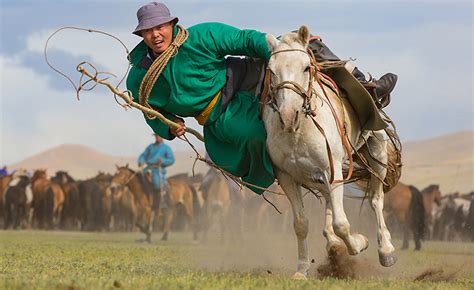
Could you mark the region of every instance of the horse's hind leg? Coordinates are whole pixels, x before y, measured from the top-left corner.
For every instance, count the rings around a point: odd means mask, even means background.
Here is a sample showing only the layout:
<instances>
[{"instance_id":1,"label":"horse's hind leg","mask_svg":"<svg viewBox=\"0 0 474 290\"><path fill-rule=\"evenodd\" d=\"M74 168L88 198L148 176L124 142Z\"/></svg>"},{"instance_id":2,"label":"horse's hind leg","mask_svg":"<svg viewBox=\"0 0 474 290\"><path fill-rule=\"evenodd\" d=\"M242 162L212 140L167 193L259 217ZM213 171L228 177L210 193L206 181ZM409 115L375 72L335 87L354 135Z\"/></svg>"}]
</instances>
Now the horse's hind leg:
<instances>
[{"instance_id":1,"label":"horse's hind leg","mask_svg":"<svg viewBox=\"0 0 474 290\"><path fill-rule=\"evenodd\" d=\"M310 265L308 255L308 249L306 240L308 232L308 220L304 214L302 195L299 187L289 175L277 171L277 177L281 186L285 192L287 197L290 202L292 208L294 219L294 228L298 243L298 255L297 272L292 277L292 279L306 279Z\"/></svg>"},{"instance_id":2,"label":"horse's hind leg","mask_svg":"<svg viewBox=\"0 0 474 290\"><path fill-rule=\"evenodd\" d=\"M403 243L401 249L404 250L408 249L409 245L409 238L410 234L409 230L408 225L403 225Z\"/></svg>"},{"instance_id":3,"label":"horse's hind leg","mask_svg":"<svg viewBox=\"0 0 474 290\"><path fill-rule=\"evenodd\" d=\"M377 222L377 235L378 245L379 261L382 266L389 267L396 263L397 259L394 253L395 249L391 241L391 236L385 223L383 212L384 199L383 184L381 180L372 174L369 182L368 189L370 204L376 216ZM375 136L368 139L368 144L369 155L367 151L364 152L370 166L377 174L381 179L385 178L387 171L386 167L382 164L387 164L387 141L384 140L384 134L378 132L374 132ZM373 158L378 160L376 162Z\"/></svg>"},{"instance_id":4,"label":"horse's hind leg","mask_svg":"<svg viewBox=\"0 0 474 290\"><path fill-rule=\"evenodd\" d=\"M340 183L333 186L329 194L333 217L333 221L332 224L334 231L338 237L342 239L347 247L349 255L355 255L366 249L368 246L368 241L366 237L360 234L350 234L350 225L344 210L343 203L343 185ZM335 162L334 167L334 180L342 180L342 165Z\"/></svg>"}]
</instances>

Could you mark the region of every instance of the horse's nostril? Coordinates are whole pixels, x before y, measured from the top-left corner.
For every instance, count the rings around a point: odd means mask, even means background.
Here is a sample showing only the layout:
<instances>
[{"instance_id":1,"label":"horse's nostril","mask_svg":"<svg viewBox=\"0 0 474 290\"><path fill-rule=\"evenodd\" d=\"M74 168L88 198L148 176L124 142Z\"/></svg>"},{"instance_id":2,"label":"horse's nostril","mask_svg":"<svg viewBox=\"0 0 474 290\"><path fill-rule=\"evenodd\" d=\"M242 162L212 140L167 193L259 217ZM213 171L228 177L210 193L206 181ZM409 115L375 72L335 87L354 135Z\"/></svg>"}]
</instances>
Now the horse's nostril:
<instances>
[{"instance_id":1,"label":"horse's nostril","mask_svg":"<svg viewBox=\"0 0 474 290\"><path fill-rule=\"evenodd\" d=\"M285 125L282 117L280 113L279 120L280 118L280 123L283 130L285 126Z\"/></svg>"}]
</instances>

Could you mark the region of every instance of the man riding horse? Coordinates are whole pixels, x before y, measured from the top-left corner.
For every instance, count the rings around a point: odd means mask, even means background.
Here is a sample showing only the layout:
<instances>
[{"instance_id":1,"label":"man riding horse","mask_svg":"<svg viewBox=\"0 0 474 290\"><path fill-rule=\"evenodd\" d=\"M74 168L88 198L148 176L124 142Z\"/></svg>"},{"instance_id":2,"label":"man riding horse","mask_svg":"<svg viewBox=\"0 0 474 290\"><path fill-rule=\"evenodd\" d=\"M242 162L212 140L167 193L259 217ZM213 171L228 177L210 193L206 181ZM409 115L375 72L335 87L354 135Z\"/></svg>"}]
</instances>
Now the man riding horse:
<instances>
[{"instance_id":1,"label":"man riding horse","mask_svg":"<svg viewBox=\"0 0 474 290\"><path fill-rule=\"evenodd\" d=\"M151 174L152 183L154 188L153 189L152 207L156 214L158 212L162 195L166 192L166 167L172 165L175 161L174 155L170 147L164 143L162 138L158 135L154 134L155 138L155 142L147 146L144 152L139 157L138 162L138 166L143 167L144 177L146 179L147 173ZM143 184L149 184L145 179Z\"/></svg>"},{"instance_id":2,"label":"man riding horse","mask_svg":"<svg viewBox=\"0 0 474 290\"><path fill-rule=\"evenodd\" d=\"M186 29L177 24L179 19L171 15L169 9L162 3L152 2L141 7L137 12L138 24L133 33L144 38L130 53L132 65L127 81L127 86L136 101L161 112L167 118L180 124L181 128L173 129L151 116L145 116L145 120L155 133L168 140L184 134L185 128L183 117L194 117L203 126L205 146L213 162L232 174L255 186L249 186L254 192L261 193L275 181L272 164L266 148L266 131L259 113L259 100L257 96L260 90L263 70L261 64L269 61L270 53L265 34L254 30L242 30L220 23L202 23ZM396 83L396 75L388 74L372 84L378 97L387 97ZM338 59L322 42L317 41L313 43L317 58L328 57ZM248 56L248 58L225 57L228 55ZM362 73L355 69L356 78Z\"/></svg>"}]
</instances>

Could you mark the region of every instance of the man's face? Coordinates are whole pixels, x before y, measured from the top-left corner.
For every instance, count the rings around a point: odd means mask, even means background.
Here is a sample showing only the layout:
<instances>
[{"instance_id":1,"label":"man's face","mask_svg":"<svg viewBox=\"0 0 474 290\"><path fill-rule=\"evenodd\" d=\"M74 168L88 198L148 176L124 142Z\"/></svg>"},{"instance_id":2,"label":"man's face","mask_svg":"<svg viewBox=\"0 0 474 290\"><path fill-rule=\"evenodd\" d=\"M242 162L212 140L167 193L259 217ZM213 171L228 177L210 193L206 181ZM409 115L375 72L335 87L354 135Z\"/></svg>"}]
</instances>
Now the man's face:
<instances>
[{"instance_id":1,"label":"man's face","mask_svg":"<svg viewBox=\"0 0 474 290\"><path fill-rule=\"evenodd\" d=\"M158 135L155 135L155 141L156 143L160 143L164 140Z\"/></svg>"},{"instance_id":2,"label":"man's face","mask_svg":"<svg viewBox=\"0 0 474 290\"><path fill-rule=\"evenodd\" d=\"M172 42L173 34L173 22L169 22L154 27L149 29L145 29L140 32L145 42L151 50L157 54L160 54L166 50Z\"/></svg>"}]
</instances>

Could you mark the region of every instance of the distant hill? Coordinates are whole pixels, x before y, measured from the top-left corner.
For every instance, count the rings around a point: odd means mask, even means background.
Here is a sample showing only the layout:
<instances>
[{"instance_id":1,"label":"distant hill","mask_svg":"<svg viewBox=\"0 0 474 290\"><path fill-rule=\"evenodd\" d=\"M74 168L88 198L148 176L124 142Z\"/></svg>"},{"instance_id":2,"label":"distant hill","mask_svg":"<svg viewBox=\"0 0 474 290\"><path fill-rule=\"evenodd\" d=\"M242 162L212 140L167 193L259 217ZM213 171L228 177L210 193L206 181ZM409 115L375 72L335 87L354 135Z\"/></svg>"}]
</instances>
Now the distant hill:
<instances>
[{"instance_id":1,"label":"distant hill","mask_svg":"<svg viewBox=\"0 0 474 290\"><path fill-rule=\"evenodd\" d=\"M403 145L403 167L401 180L408 184L413 184L421 189L431 184L439 184L441 189L442 193L451 193L457 191L464 193L474 190L474 130L470 130L441 136L430 139L412 142L408 142Z\"/></svg>"},{"instance_id":2,"label":"distant hill","mask_svg":"<svg viewBox=\"0 0 474 290\"><path fill-rule=\"evenodd\" d=\"M128 164L132 169L137 167L137 156L129 157L109 155L87 146L75 144L65 144L50 149L30 157L9 167L13 169L22 168L30 169L47 168L49 175L53 175L57 170L65 170L72 176L77 179L83 179L95 176L100 171L112 173L116 172L116 165L124 165ZM192 173L192 169L195 154L191 151L187 152L179 152L175 152L176 163L168 169L169 175L186 172ZM197 162L195 169L195 173L203 173L206 169L206 165L201 162Z\"/></svg>"},{"instance_id":3,"label":"distant hill","mask_svg":"<svg viewBox=\"0 0 474 290\"><path fill-rule=\"evenodd\" d=\"M401 180L406 183L415 185L421 189L431 184L440 184L443 193L450 193L455 191L468 192L474 190L474 129L420 141L408 142L403 145L403 167ZM50 175L59 170L67 170L74 178L81 179L94 176L100 171L115 173L115 165L124 165L128 163L132 168L136 168L136 157L112 156L83 145L65 144L37 154L9 167L26 169L47 168ZM175 152L176 164L168 168L169 175L186 172L191 173L195 155L192 151L182 152ZM195 173L204 173L207 169L206 165L198 161L195 168Z\"/></svg>"}]
</instances>

